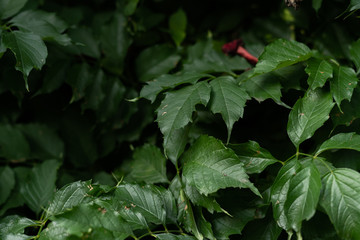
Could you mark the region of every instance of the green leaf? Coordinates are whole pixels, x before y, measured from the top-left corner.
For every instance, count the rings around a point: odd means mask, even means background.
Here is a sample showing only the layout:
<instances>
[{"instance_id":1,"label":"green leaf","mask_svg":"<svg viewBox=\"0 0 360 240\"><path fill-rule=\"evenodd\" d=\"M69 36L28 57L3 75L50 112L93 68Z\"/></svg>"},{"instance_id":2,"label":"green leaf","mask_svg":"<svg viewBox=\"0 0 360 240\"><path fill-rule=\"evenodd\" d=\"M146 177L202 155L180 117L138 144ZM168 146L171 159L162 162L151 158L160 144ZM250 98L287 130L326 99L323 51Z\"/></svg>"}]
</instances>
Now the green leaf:
<instances>
[{"instance_id":1,"label":"green leaf","mask_svg":"<svg viewBox=\"0 0 360 240\"><path fill-rule=\"evenodd\" d=\"M163 202L166 213L166 219L167 223L176 224L177 222L177 217L178 209L175 198L174 197L171 191L162 187L158 187L154 186L157 187L153 190L156 190L159 194Z\"/></svg>"},{"instance_id":2,"label":"green leaf","mask_svg":"<svg viewBox=\"0 0 360 240\"><path fill-rule=\"evenodd\" d=\"M161 233L163 234L158 234L156 235L157 239L162 240L195 240L197 239L193 237L188 235L177 235L169 233Z\"/></svg>"},{"instance_id":3,"label":"green leaf","mask_svg":"<svg viewBox=\"0 0 360 240\"><path fill-rule=\"evenodd\" d=\"M27 0L0 0L0 17L1 19L5 19L10 17L14 15L20 11L24 6L27 2Z\"/></svg>"},{"instance_id":4,"label":"green leaf","mask_svg":"<svg viewBox=\"0 0 360 240\"><path fill-rule=\"evenodd\" d=\"M308 80L307 81L311 90L314 90L319 87L320 88L324 86L327 79L333 77L333 69L331 65L326 60L322 60L314 58L311 58L308 62L305 71L309 76Z\"/></svg>"},{"instance_id":5,"label":"green leaf","mask_svg":"<svg viewBox=\"0 0 360 240\"><path fill-rule=\"evenodd\" d=\"M183 40L185 39L186 35L186 30L187 20L186 13L181 9L178 10L170 16L169 21L169 31L174 41L177 46L180 46Z\"/></svg>"},{"instance_id":6,"label":"green leaf","mask_svg":"<svg viewBox=\"0 0 360 240\"><path fill-rule=\"evenodd\" d=\"M237 121L242 118L246 101L250 99L249 95L246 92L242 87L235 83L235 81L232 77L228 76L222 76L224 77L219 77L211 81L210 84L212 88L212 95L210 104L210 108L213 113L220 113L226 124L228 131L228 135L227 142L229 142L233 125Z\"/></svg>"},{"instance_id":7,"label":"green leaf","mask_svg":"<svg viewBox=\"0 0 360 240\"><path fill-rule=\"evenodd\" d=\"M117 74L121 74L123 70L124 66L124 60L126 56L128 48L132 44L132 39L129 34L127 30L127 19L123 14L115 13L109 23L105 24L101 27L101 31L100 40L102 49L105 54L105 58L103 59L103 63L107 69Z\"/></svg>"},{"instance_id":8,"label":"green leaf","mask_svg":"<svg viewBox=\"0 0 360 240\"><path fill-rule=\"evenodd\" d=\"M145 218L142 214L138 212L132 211L129 207L125 206L124 208L120 209L119 213L122 218L126 220L126 222L130 225L132 230L141 229L149 229L148 223L147 222Z\"/></svg>"},{"instance_id":9,"label":"green leaf","mask_svg":"<svg viewBox=\"0 0 360 240\"><path fill-rule=\"evenodd\" d=\"M35 166L32 170L27 182L25 184L21 189L21 193L24 198L26 203L30 208L32 210L37 214L45 208L49 203L54 193L57 170L59 167L59 162L55 160L48 160L39 165Z\"/></svg>"},{"instance_id":10,"label":"green leaf","mask_svg":"<svg viewBox=\"0 0 360 240\"><path fill-rule=\"evenodd\" d=\"M15 175L13 171L9 166L4 166L6 167L0 167L0 205L1 205L6 202L6 201L9 197L11 192L15 185Z\"/></svg>"},{"instance_id":11,"label":"green leaf","mask_svg":"<svg viewBox=\"0 0 360 240\"><path fill-rule=\"evenodd\" d=\"M169 133L167 137L164 137L164 141L163 145L164 149L166 155L174 165L176 165L179 158L184 151L185 147L188 142L188 137L190 126L188 125L184 127L184 128L172 130L170 134Z\"/></svg>"},{"instance_id":12,"label":"green leaf","mask_svg":"<svg viewBox=\"0 0 360 240\"><path fill-rule=\"evenodd\" d=\"M131 164L132 170L128 176L132 179L139 181L143 181L148 184L159 183L167 183L169 182L166 175L166 159L161 152L160 149L155 146L148 144L136 149L133 154L133 160Z\"/></svg>"},{"instance_id":13,"label":"green leaf","mask_svg":"<svg viewBox=\"0 0 360 240\"><path fill-rule=\"evenodd\" d=\"M291 41L283 39L279 39L265 47L265 49L261 56L259 57L259 61L254 69L253 76L273 71L277 69L292 65L299 62L304 61L311 57L312 53L311 51L305 44L294 41Z\"/></svg>"},{"instance_id":14,"label":"green leaf","mask_svg":"<svg viewBox=\"0 0 360 240\"><path fill-rule=\"evenodd\" d=\"M177 72L179 73L171 74L165 74L151 81L147 82L147 86L146 84L142 89L140 93L140 96L149 100L153 103L160 92L164 90L170 89L183 84L195 84L199 79L207 77L211 77L211 75L201 73L193 72Z\"/></svg>"},{"instance_id":15,"label":"green leaf","mask_svg":"<svg viewBox=\"0 0 360 240\"><path fill-rule=\"evenodd\" d=\"M30 155L30 147L26 139L20 130L10 125L0 125L0 155L5 158L10 159L18 160L23 159L27 159Z\"/></svg>"},{"instance_id":16,"label":"green leaf","mask_svg":"<svg viewBox=\"0 0 360 240\"><path fill-rule=\"evenodd\" d=\"M352 11L355 10L360 9L360 1L358 0L351 0L349 5L348 7L348 11Z\"/></svg>"},{"instance_id":17,"label":"green leaf","mask_svg":"<svg viewBox=\"0 0 360 240\"><path fill-rule=\"evenodd\" d=\"M168 47L167 45L157 45L146 49L140 53L136 60L136 72L138 77L141 82L145 82L151 80L158 77L163 74L165 74L175 67L180 59L180 55L178 55L176 49Z\"/></svg>"},{"instance_id":18,"label":"green leaf","mask_svg":"<svg viewBox=\"0 0 360 240\"><path fill-rule=\"evenodd\" d=\"M332 137L321 144L319 148L316 152L315 156L317 156L323 152L328 150L335 149L349 149L353 150L360 151L360 136L355 133L341 133Z\"/></svg>"},{"instance_id":19,"label":"green leaf","mask_svg":"<svg viewBox=\"0 0 360 240\"><path fill-rule=\"evenodd\" d=\"M125 16L129 16L133 14L134 14L135 11L138 5L139 1L140 0L128 0L124 8L124 12Z\"/></svg>"},{"instance_id":20,"label":"green leaf","mask_svg":"<svg viewBox=\"0 0 360 240\"><path fill-rule=\"evenodd\" d=\"M292 177L284 206L285 210L285 214L287 217L289 226L297 232L300 232L301 228L301 224L304 219L309 220L315 213L319 198L320 194L321 182L320 174L313 162L310 161L306 164L302 164L302 168L296 171L296 175Z\"/></svg>"},{"instance_id":21,"label":"green leaf","mask_svg":"<svg viewBox=\"0 0 360 240\"><path fill-rule=\"evenodd\" d=\"M322 0L312 0L312 6L315 11L318 12L318 11L321 7L322 3Z\"/></svg>"},{"instance_id":22,"label":"green leaf","mask_svg":"<svg viewBox=\"0 0 360 240\"><path fill-rule=\"evenodd\" d=\"M334 71L334 77L330 83L330 88L334 98L339 108L340 108L341 101L345 99L350 101L351 98L353 93L354 88L357 86L358 79L355 72L352 68L348 67L340 66Z\"/></svg>"},{"instance_id":23,"label":"green leaf","mask_svg":"<svg viewBox=\"0 0 360 240\"><path fill-rule=\"evenodd\" d=\"M54 131L47 126L42 124L32 123L33 124L21 125L20 124L20 128L24 135L27 139L31 150L32 157L42 159L57 159L61 160L64 155L64 143Z\"/></svg>"},{"instance_id":24,"label":"green leaf","mask_svg":"<svg viewBox=\"0 0 360 240\"><path fill-rule=\"evenodd\" d=\"M99 47L99 42L95 37L93 32L92 29L84 27L78 27L75 29L69 29L68 33L74 43L75 50L79 55L81 54L92 57L97 59L100 58L101 54Z\"/></svg>"},{"instance_id":25,"label":"green leaf","mask_svg":"<svg viewBox=\"0 0 360 240\"><path fill-rule=\"evenodd\" d=\"M318 90L308 92L304 98L298 100L295 104L289 115L287 130L289 137L297 149L301 143L306 140L313 136L314 132L323 125L324 122L329 118L329 114L334 105L331 95Z\"/></svg>"},{"instance_id":26,"label":"green leaf","mask_svg":"<svg viewBox=\"0 0 360 240\"><path fill-rule=\"evenodd\" d=\"M81 106L85 109L93 109L94 111L98 111L100 107L101 104L106 97L107 96L103 90L103 86L105 85L106 79L104 72L100 69L99 69L96 74L93 80L93 81L86 90L85 96L86 102Z\"/></svg>"},{"instance_id":27,"label":"green leaf","mask_svg":"<svg viewBox=\"0 0 360 240\"><path fill-rule=\"evenodd\" d=\"M115 201L119 201L123 202L128 205L128 206L132 211L137 212L144 216L147 221L157 224L165 224L166 220L166 213L159 193L150 186L141 187L141 186L133 184L125 184L117 187L115 191Z\"/></svg>"},{"instance_id":28,"label":"green leaf","mask_svg":"<svg viewBox=\"0 0 360 240\"><path fill-rule=\"evenodd\" d=\"M279 161L271 155L272 154L265 149L260 147L258 143L254 141L249 141L248 143L236 144L231 144L227 146L232 149L236 154L239 158L241 162L243 162L245 170L248 174L259 173L261 173L266 167Z\"/></svg>"},{"instance_id":29,"label":"green leaf","mask_svg":"<svg viewBox=\"0 0 360 240\"><path fill-rule=\"evenodd\" d=\"M0 224L0 236L3 234L13 234L24 233L24 229L32 225L37 225L36 222L25 217L21 217L17 215L11 215L1 219Z\"/></svg>"},{"instance_id":30,"label":"green leaf","mask_svg":"<svg viewBox=\"0 0 360 240\"><path fill-rule=\"evenodd\" d=\"M183 158L184 162L183 173L184 177L187 179L189 184L197 188L200 193L207 195L215 192L220 189L232 187L249 188L260 197L261 195L255 186L249 181L249 177L246 173L240 160L232 150L227 148L218 140L212 137L206 136L201 136L185 154Z\"/></svg>"},{"instance_id":31,"label":"green leaf","mask_svg":"<svg viewBox=\"0 0 360 240\"><path fill-rule=\"evenodd\" d=\"M257 101L261 102L269 98L274 100L277 104L281 105L285 105L281 100L282 93L281 92L282 87L279 80L279 77L275 75L270 73L271 74L265 74L247 79L243 84L242 84L251 97L255 98Z\"/></svg>"},{"instance_id":32,"label":"green leaf","mask_svg":"<svg viewBox=\"0 0 360 240\"><path fill-rule=\"evenodd\" d=\"M344 239L360 239L360 230L358 226L360 225L360 212L359 208L360 204L360 174L352 169L339 168L341 169L336 169L326 175L322 179L322 183L323 187L320 199L320 205L324 208L340 237Z\"/></svg>"},{"instance_id":33,"label":"green leaf","mask_svg":"<svg viewBox=\"0 0 360 240\"><path fill-rule=\"evenodd\" d=\"M248 223L242 234L244 240L253 240L257 239L268 240L277 240L282 230L283 229L279 228L275 221L272 217L267 217L259 220L255 220Z\"/></svg>"},{"instance_id":34,"label":"green leaf","mask_svg":"<svg viewBox=\"0 0 360 240\"><path fill-rule=\"evenodd\" d=\"M90 75L90 72L89 65L85 63L81 63L83 64L77 64L72 66L70 75L66 80L66 82L71 86L73 91L73 95L70 101L70 103L77 101L81 99L85 96L85 91L86 89L90 84L93 76Z\"/></svg>"},{"instance_id":35,"label":"green leaf","mask_svg":"<svg viewBox=\"0 0 360 240\"><path fill-rule=\"evenodd\" d=\"M192 114L195 110L195 107L198 103L206 106L210 98L210 86L205 82L201 82L197 84L185 87L177 91L167 92L165 98L157 110L157 121L159 125L160 129L164 136L164 148L167 149L172 142L171 138L173 133L180 129L184 128L188 123L192 121ZM173 164L177 162L173 161L178 159L172 159ZM167 152L164 153L167 155Z\"/></svg>"},{"instance_id":36,"label":"green leaf","mask_svg":"<svg viewBox=\"0 0 360 240\"><path fill-rule=\"evenodd\" d=\"M352 43L350 47L350 54L351 58L355 65L358 71L359 71L360 67L360 39L356 40L358 41ZM360 5L360 2L359 3Z\"/></svg>"},{"instance_id":37,"label":"green leaf","mask_svg":"<svg viewBox=\"0 0 360 240\"><path fill-rule=\"evenodd\" d=\"M49 66L46 70L42 86L38 93L40 94L44 93L42 94L50 93L59 88L64 82L67 78L70 67L70 63L66 60L61 60L52 64L52 63L47 62L48 67Z\"/></svg>"},{"instance_id":38,"label":"green leaf","mask_svg":"<svg viewBox=\"0 0 360 240\"><path fill-rule=\"evenodd\" d=\"M201 208L195 208L195 215L196 223L198 227L199 230L204 237L206 239L215 240L214 234L213 232L211 223L206 220L204 216Z\"/></svg>"},{"instance_id":39,"label":"green leaf","mask_svg":"<svg viewBox=\"0 0 360 240\"><path fill-rule=\"evenodd\" d=\"M66 34L61 34L66 30L67 26L66 23L55 15L55 13L50 13L39 10L28 10L20 13L10 20L11 25L18 27L21 31L34 33L34 34L38 35L45 40L52 40L60 44L65 46L70 44L71 40Z\"/></svg>"},{"instance_id":40,"label":"green leaf","mask_svg":"<svg viewBox=\"0 0 360 240\"><path fill-rule=\"evenodd\" d=\"M50 203L49 207L47 208L46 213L48 217L53 216L64 213L66 211L70 210L74 207L80 205L78 204L82 203L87 194L92 188L90 182L84 182L78 181L69 184L63 187L55 193L53 198Z\"/></svg>"},{"instance_id":41,"label":"green leaf","mask_svg":"<svg viewBox=\"0 0 360 240\"><path fill-rule=\"evenodd\" d=\"M33 68L37 69L41 69L44 64L45 64L45 60L48 54L47 49L45 45L40 36L36 35L32 33L17 31L13 31L4 33L2 37L3 45L11 50L15 56L16 60L16 64L15 66L16 70L21 71L23 75L25 82L26 88L28 89L27 79L30 72Z\"/></svg>"}]
</instances>

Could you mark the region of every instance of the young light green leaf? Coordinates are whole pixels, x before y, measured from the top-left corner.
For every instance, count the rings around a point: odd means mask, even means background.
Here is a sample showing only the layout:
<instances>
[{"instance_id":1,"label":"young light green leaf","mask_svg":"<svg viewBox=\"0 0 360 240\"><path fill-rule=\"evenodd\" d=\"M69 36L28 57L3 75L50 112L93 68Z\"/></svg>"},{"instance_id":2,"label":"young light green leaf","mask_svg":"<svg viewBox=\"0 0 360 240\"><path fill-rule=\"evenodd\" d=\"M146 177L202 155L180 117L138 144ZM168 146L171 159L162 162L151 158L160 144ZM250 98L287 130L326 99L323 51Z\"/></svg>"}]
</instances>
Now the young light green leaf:
<instances>
[{"instance_id":1,"label":"young light green leaf","mask_svg":"<svg viewBox=\"0 0 360 240\"><path fill-rule=\"evenodd\" d=\"M167 73L176 66L181 57L177 54L176 49L167 47L166 45L158 45L148 48L141 52L136 60L136 71L140 81L145 82L151 80L160 76Z\"/></svg>"},{"instance_id":2,"label":"young light green leaf","mask_svg":"<svg viewBox=\"0 0 360 240\"><path fill-rule=\"evenodd\" d=\"M165 74L151 81L147 82L147 86L146 84L142 89L140 93L140 96L149 100L153 103L160 92L167 89L173 88L182 84L194 84L200 79L206 77L211 77L211 75L195 72L188 72L184 71L186 72L180 72L173 74Z\"/></svg>"},{"instance_id":3,"label":"young light green leaf","mask_svg":"<svg viewBox=\"0 0 360 240\"><path fill-rule=\"evenodd\" d=\"M0 125L0 156L4 157L8 159L27 159L30 155L30 147L27 141L22 132L18 129L10 125Z\"/></svg>"},{"instance_id":4,"label":"young light green leaf","mask_svg":"<svg viewBox=\"0 0 360 240\"><path fill-rule=\"evenodd\" d=\"M323 190L320 199L320 205L324 208L340 237L344 239L360 239L360 230L358 226L360 225L360 212L359 208L360 204L360 175L358 172L351 169L340 168L334 170L323 177L322 180Z\"/></svg>"},{"instance_id":5,"label":"young light green leaf","mask_svg":"<svg viewBox=\"0 0 360 240\"><path fill-rule=\"evenodd\" d=\"M4 166L6 167L0 167L0 205L1 205L6 202L6 201L9 197L11 192L15 185L15 175L13 171L9 166Z\"/></svg>"},{"instance_id":6,"label":"young light green leaf","mask_svg":"<svg viewBox=\"0 0 360 240\"><path fill-rule=\"evenodd\" d=\"M291 41L283 39L279 39L265 47L265 49L261 56L259 57L259 61L254 69L253 76L273 71L280 68L292 65L298 62L304 61L311 57L312 53L311 51L305 44L294 41Z\"/></svg>"},{"instance_id":7,"label":"young light green leaf","mask_svg":"<svg viewBox=\"0 0 360 240\"><path fill-rule=\"evenodd\" d=\"M54 193L57 170L59 167L59 162L55 160L47 160L41 164L34 167L27 181L21 189L21 193L24 198L26 203L30 208L32 210L37 214L45 208L49 203Z\"/></svg>"},{"instance_id":8,"label":"young light green leaf","mask_svg":"<svg viewBox=\"0 0 360 240\"><path fill-rule=\"evenodd\" d=\"M321 144L315 155L316 156L317 156L323 152L328 150L335 149L349 149L353 150L360 151L360 136L355 133L341 133L332 137Z\"/></svg>"},{"instance_id":9,"label":"young light green leaf","mask_svg":"<svg viewBox=\"0 0 360 240\"><path fill-rule=\"evenodd\" d=\"M45 45L40 36L36 35L32 33L17 31L13 31L4 33L2 37L3 45L11 50L15 56L16 60L15 68L23 73L26 88L28 89L28 84L27 79L30 72L33 68L37 69L41 69L44 64L45 64L45 60L48 54L47 49Z\"/></svg>"},{"instance_id":10,"label":"young light green leaf","mask_svg":"<svg viewBox=\"0 0 360 240\"><path fill-rule=\"evenodd\" d=\"M169 233L161 233L163 234L158 234L156 235L157 239L162 240L195 240L197 239L193 237L188 235L177 235Z\"/></svg>"},{"instance_id":11,"label":"young light green leaf","mask_svg":"<svg viewBox=\"0 0 360 240\"><path fill-rule=\"evenodd\" d=\"M136 149L133 154L133 160L131 164L132 170L129 175L129 177L137 181L143 181L148 184L159 183L165 183L169 182L166 175L166 159L161 152L157 147L153 145L148 144Z\"/></svg>"},{"instance_id":12,"label":"young light green leaf","mask_svg":"<svg viewBox=\"0 0 360 240\"><path fill-rule=\"evenodd\" d=\"M89 181L85 182L77 181L78 182L71 183L63 187L55 193L53 198L51 201L49 206L46 211L47 216L49 217L57 215L69 210L83 202L83 201L86 196L86 195L92 187Z\"/></svg>"},{"instance_id":13,"label":"young light green leaf","mask_svg":"<svg viewBox=\"0 0 360 240\"><path fill-rule=\"evenodd\" d=\"M287 195L290 188L291 181L292 177L296 174L301 167L300 163L296 160L293 160L286 163L280 170L271 188L271 199L273 210L273 215L278 225L282 228L286 230L290 230L291 228L285 213L285 203L287 199Z\"/></svg>"},{"instance_id":14,"label":"young light green leaf","mask_svg":"<svg viewBox=\"0 0 360 240\"><path fill-rule=\"evenodd\" d=\"M312 0L312 6L317 13L318 11L321 7L322 3L322 0Z\"/></svg>"},{"instance_id":15,"label":"young light green leaf","mask_svg":"<svg viewBox=\"0 0 360 240\"><path fill-rule=\"evenodd\" d=\"M279 80L279 77L271 73L267 74L265 74L251 78L247 79L243 84L244 87L251 97L255 98L257 101L261 102L269 98L274 100L277 104L281 105L285 105L281 100L282 93L281 92L282 87Z\"/></svg>"},{"instance_id":16,"label":"young light green leaf","mask_svg":"<svg viewBox=\"0 0 360 240\"><path fill-rule=\"evenodd\" d=\"M31 32L37 35L46 40L52 40L60 44L65 46L70 44L71 40L67 34L61 34L67 29L67 24L62 20L55 15L55 13L51 13L39 10L28 10L20 13L10 20L10 25L18 27L22 31L27 32Z\"/></svg>"},{"instance_id":17,"label":"young light green leaf","mask_svg":"<svg viewBox=\"0 0 360 240\"><path fill-rule=\"evenodd\" d=\"M358 71L359 71L360 67L360 39L357 40L357 41L351 44L350 49L350 54L351 58L355 65Z\"/></svg>"},{"instance_id":18,"label":"young light green leaf","mask_svg":"<svg viewBox=\"0 0 360 240\"><path fill-rule=\"evenodd\" d=\"M243 163L244 165L245 171L249 174L257 173L261 173L266 167L279 161L272 156L270 152L269 152L265 149L261 148L257 142L253 141L249 141L248 143L236 144L231 144L227 146L232 149Z\"/></svg>"},{"instance_id":19,"label":"young light green leaf","mask_svg":"<svg viewBox=\"0 0 360 240\"><path fill-rule=\"evenodd\" d=\"M211 81L210 84L212 88L212 95L210 103L210 108L213 113L220 113L226 124L228 131L228 135L227 142L229 142L233 125L237 121L242 118L246 101L250 99L249 95L246 92L243 87L238 85L232 77L228 76L222 76L224 77L219 77Z\"/></svg>"},{"instance_id":20,"label":"young light green leaf","mask_svg":"<svg viewBox=\"0 0 360 240\"><path fill-rule=\"evenodd\" d=\"M0 222L0 236L3 234L13 234L24 233L24 229L29 226L33 225L37 225L35 221L32 220L25 217L21 217L17 215L9 215L11 216L4 217Z\"/></svg>"},{"instance_id":21,"label":"young light green leaf","mask_svg":"<svg viewBox=\"0 0 360 240\"><path fill-rule=\"evenodd\" d=\"M0 0L0 17L1 19L5 19L10 17L14 15L22 9L27 2L27 0Z\"/></svg>"},{"instance_id":22,"label":"young light green leaf","mask_svg":"<svg viewBox=\"0 0 360 240\"><path fill-rule=\"evenodd\" d=\"M183 175L187 180L189 184L197 188L200 193L207 195L215 192L220 189L232 187L248 188L260 197L261 195L255 186L249 181L249 177L246 173L240 160L232 150L225 147L222 142L212 137L206 136L201 136L185 154L183 158L184 160Z\"/></svg>"},{"instance_id":23,"label":"young light green leaf","mask_svg":"<svg viewBox=\"0 0 360 240\"><path fill-rule=\"evenodd\" d=\"M295 146L296 148L304 141L312 137L315 131L322 126L325 121L329 118L329 114L334 105L331 95L320 90L316 90L308 92L304 98L298 100L295 104L289 115L287 130L289 137Z\"/></svg>"},{"instance_id":24,"label":"young light green leaf","mask_svg":"<svg viewBox=\"0 0 360 240\"><path fill-rule=\"evenodd\" d=\"M330 88L334 98L339 108L340 108L341 101L345 99L350 101L351 98L353 93L354 88L357 86L358 79L354 70L353 69L349 67L340 66L334 70L334 77L330 83Z\"/></svg>"},{"instance_id":25,"label":"young light green leaf","mask_svg":"<svg viewBox=\"0 0 360 240\"><path fill-rule=\"evenodd\" d=\"M147 221L157 224L165 224L166 220L166 212L163 205L161 198L158 193L150 186L141 187L141 186L133 184L125 184L117 187L115 191L115 201L120 201L128 205L128 207L132 209L132 211L140 213L144 216Z\"/></svg>"},{"instance_id":26,"label":"young light green leaf","mask_svg":"<svg viewBox=\"0 0 360 240\"><path fill-rule=\"evenodd\" d=\"M188 123L192 121L192 114L195 110L195 106L198 104L202 104L206 106L210 98L210 86L205 82L200 82L200 83L186 87L176 91L166 93L166 96L157 110L157 121L159 125L160 129L164 136L164 143L170 143L169 138L174 131L185 127ZM168 147L165 145L165 149Z\"/></svg>"},{"instance_id":27,"label":"young light green leaf","mask_svg":"<svg viewBox=\"0 0 360 240\"><path fill-rule=\"evenodd\" d=\"M187 18L186 14L182 9L178 9L177 11L170 16L169 21L169 30L172 38L177 46L180 46L182 42L185 38L186 36L186 32Z\"/></svg>"},{"instance_id":28,"label":"young light green leaf","mask_svg":"<svg viewBox=\"0 0 360 240\"><path fill-rule=\"evenodd\" d=\"M301 228L301 224L304 219L309 220L315 213L319 198L320 194L321 185L321 181L320 174L313 162L310 161L306 164L302 164L301 169L297 170L295 175L292 177L284 206L286 216L290 227L297 232L300 232Z\"/></svg>"},{"instance_id":29,"label":"young light green leaf","mask_svg":"<svg viewBox=\"0 0 360 240\"><path fill-rule=\"evenodd\" d=\"M314 58L311 58L308 62L305 71L309 76L308 80L307 81L311 90L314 90L319 87L319 88L323 87L327 79L333 77L333 69L331 65L326 60L322 60Z\"/></svg>"}]
</instances>

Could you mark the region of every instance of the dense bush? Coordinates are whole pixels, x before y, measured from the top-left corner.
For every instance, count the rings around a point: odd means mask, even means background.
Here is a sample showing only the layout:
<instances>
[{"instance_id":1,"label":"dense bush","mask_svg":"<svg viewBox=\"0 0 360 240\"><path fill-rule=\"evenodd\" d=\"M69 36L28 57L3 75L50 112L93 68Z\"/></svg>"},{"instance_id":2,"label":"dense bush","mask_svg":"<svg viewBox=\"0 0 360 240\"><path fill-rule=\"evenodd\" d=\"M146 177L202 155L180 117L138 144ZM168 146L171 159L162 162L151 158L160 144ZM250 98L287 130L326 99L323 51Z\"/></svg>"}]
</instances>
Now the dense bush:
<instances>
[{"instance_id":1,"label":"dense bush","mask_svg":"<svg viewBox=\"0 0 360 240\"><path fill-rule=\"evenodd\" d=\"M128 239L157 238L161 240L202 239L360 239L360 107L360 89L357 85L360 65L359 0L343 1L339 0L287 1L290 8L282 1L240 1L228 0L218 1L124 0L114 1L96 0L88 1L0 0L0 230L0 239L30 239L52 240L73 239Z\"/></svg>"}]
</instances>

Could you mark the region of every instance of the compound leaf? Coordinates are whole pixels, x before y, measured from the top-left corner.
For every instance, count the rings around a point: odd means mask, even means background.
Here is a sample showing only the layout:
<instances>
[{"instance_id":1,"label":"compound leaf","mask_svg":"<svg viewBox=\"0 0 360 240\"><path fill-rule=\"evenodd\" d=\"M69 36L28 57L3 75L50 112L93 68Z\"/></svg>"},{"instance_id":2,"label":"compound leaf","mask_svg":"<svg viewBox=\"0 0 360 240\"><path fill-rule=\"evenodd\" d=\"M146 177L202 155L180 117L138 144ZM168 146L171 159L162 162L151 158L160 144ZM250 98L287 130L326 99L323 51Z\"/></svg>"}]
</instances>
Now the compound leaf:
<instances>
[{"instance_id":1,"label":"compound leaf","mask_svg":"<svg viewBox=\"0 0 360 240\"><path fill-rule=\"evenodd\" d=\"M319 87L323 87L327 79L333 77L333 69L331 65L325 60L323 60L312 58L308 61L305 71L309 76L308 80L307 81L311 90L313 90Z\"/></svg>"},{"instance_id":2,"label":"compound leaf","mask_svg":"<svg viewBox=\"0 0 360 240\"><path fill-rule=\"evenodd\" d=\"M325 121L329 118L329 114L334 105L331 95L323 92L319 90L308 92L304 98L298 100L295 104L289 115L287 130L289 137L295 146L297 147L304 141L312 136L316 130L322 126Z\"/></svg>"},{"instance_id":3,"label":"compound leaf","mask_svg":"<svg viewBox=\"0 0 360 240\"><path fill-rule=\"evenodd\" d=\"M258 190L250 181L240 160L232 150L227 148L218 140L212 137L206 136L201 136L188 151L184 154L184 163L183 174L189 184L197 188L200 193L207 195L215 192L220 189L232 187L246 188L250 188L253 192L259 196L261 196Z\"/></svg>"},{"instance_id":4,"label":"compound leaf","mask_svg":"<svg viewBox=\"0 0 360 240\"><path fill-rule=\"evenodd\" d=\"M228 131L228 137L227 142L229 142L233 125L237 121L242 118L246 101L250 99L249 95L246 92L242 87L235 83L234 79L229 76L222 76L224 77L219 77L211 81L210 84L212 88L212 95L210 104L210 108L213 113L220 113L226 124Z\"/></svg>"},{"instance_id":5,"label":"compound leaf","mask_svg":"<svg viewBox=\"0 0 360 240\"><path fill-rule=\"evenodd\" d=\"M340 237L344 239L360 239L360 230L358 226L360 225L360 212L359 208L360 204L360 174L352 169L339 168L330 172L322 178L322 183L323 187L320 199L320 205L324 208Z\"/></svg>"}]
</instances>

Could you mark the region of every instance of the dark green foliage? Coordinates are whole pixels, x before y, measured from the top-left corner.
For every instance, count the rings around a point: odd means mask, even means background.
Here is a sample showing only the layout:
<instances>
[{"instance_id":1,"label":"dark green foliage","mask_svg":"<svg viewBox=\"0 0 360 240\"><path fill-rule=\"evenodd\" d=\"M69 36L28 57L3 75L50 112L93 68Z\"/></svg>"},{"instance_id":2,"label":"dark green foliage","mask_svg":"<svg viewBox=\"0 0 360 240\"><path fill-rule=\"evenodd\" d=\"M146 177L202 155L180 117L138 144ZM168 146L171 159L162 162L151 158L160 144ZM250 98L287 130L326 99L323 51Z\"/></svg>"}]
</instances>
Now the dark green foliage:
<instances>
[{"instance_id":1,"label":"dark green foliage","mask_svg":"<svg viewBox=\"0 0 360 240\"><path fill-rule=\"evenodd\" d=\"M120 0L116 1L96 0L86 1L0 0L0 239L68 240L73 239L156 239L165 240L224 239L268 240L285 239L343 239L360 240L360 109L359 69L360 65L359 0L351 0L347 5L337 0L296 1L297 9L288 8L283 1L222 1ZM244 49L254 56L250 59ZM224 43L232 42L233 49Z\"/></svg>"}]
</instances>

